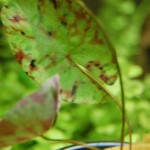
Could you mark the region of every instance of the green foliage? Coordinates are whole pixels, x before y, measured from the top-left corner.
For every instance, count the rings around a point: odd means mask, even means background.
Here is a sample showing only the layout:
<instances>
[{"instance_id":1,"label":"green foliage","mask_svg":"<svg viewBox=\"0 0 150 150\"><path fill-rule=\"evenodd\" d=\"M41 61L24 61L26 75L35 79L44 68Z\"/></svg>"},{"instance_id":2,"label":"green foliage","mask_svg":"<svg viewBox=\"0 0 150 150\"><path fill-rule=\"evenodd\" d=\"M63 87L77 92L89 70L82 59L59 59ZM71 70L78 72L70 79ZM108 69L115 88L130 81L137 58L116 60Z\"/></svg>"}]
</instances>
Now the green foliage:
<instances>
[{"instance_id":1,"label":"green foliage","mask_svg":"<svg viewBox=\"0 0 150 150\"><path fill-rule=\"evenodd\" d=\"M47 0L40 2L36 0L30 1L15 0L8 3L8 5L3 7L1 14L2 21L5 28L8 41L12 50L18 61L22 66L23 69L32 79L41 84L49 77L57 73L61 75L61 100L83 103L104 101L111 99L107 92L100 85L102 81L110 85L114 83L117 77L118 72L115 52L98 22L84 7L83 4L77 1L68 1L50 2ZM99 88L95 87L99 85Z\"/></svg>"},{"instance_id":2,"label":"green foliage","mask_svg":"<svg viewBox=\"0 0 150 150\"><path fill-rule=\"evenodd\" d=\"M92 15L83 5L80 1L51 1L46 0L42 1L30 1L14 0L6 4L2 7L1 14L2 23L4 27L6 38L16 58L21 65L26 74L41 85L50 76L57 73L61 76L61 89L60 91L62 100L75 102L86 103L98 100L105 101L113 98L101 84L104 83L111 85L115 82L118 72L118 66L115 52L107 37L96 19ZM1 137L1 146L7 146L15 143L22 138L21 142L29 139L32 137L26 134L20 136L21 131L19 124L25 125L28 121L33 120L35 123L35 119L30 119L37 116L38 114L37 108L42 111L43 107L41 108L36 106L36 103L31 104L23 109L18 108L22 103L21 104L17 105L11 113L10 111L10 117L2 119L1 128L7 126L15 132L15 135L6 135L8 129L3 131ZM15 111L21 113L28 111L29 114L25 114L24 121L15 113ZM42 130L37 130L38 126L37 124L34 128L35 135L33 136L42 134ZM29 116L32 111L31 107L35 108L35 113L31 114L31 118ZM55 113L55 106L51 111ZM26 99L32 99L32 95L30 97ZM15 118L17 122L14 124ZM10 139L10 142L5 141ZM31 123L30 128L33 126Z\"/></svg>"},{"instance_id":3,"label":"green foliage","mask_svg":"<svg viewBox=\"0 0 150 150\"><path fill-rule=\"evenodd\" d=\"M133 0L108 0L106 1L104 0L101 9L99 9L99 13L97 15L111 38L116 48L123 75L126 96L126 100L127 104L126 107L128 115L132 125L133 131L133 135L134 141L139 140L144 133L150 132L149 123L150 125L150 118L149 113L150 101L149 103L150 95L149 91L150 87L150 77L148 74L143 81L137 78L141 74L142 70L134 61L139 50L139 41L140 31L142 24L143 20L148 12L150 1L144 0L138 4ZM121 120L121 115L112 102L108 102L101 105L96 105L91 106L81 105L81 106L73 104L63 103L62 109L55 128L46 134L47 135L53 138L87 140L85 141L100 140L119 140L119 133L118 129L120 128ZM1 118L15 102L24 95L31 93L37 88L31 80L25 75L16 62L8 48L0 49L0 105L1 109L0 112ZM24 144L17 145L12 148L8 148L6 149L19 150L26 150L27 148L32 150L51 149L55 149L62 146L62 144L54 143L50 143L43 140L39 138ZM111 89L111 92L119 98L119 90L116 82L115 88ZM128 139L128 134L126 131L127 135L127 141Z\"/></svg>"},{"instance_id":4,"label":"green foliage","mask_svg":"<svg viewBox=\"0 0 150 150\"><path fill-rule=\"evenodd\" d=\"M150 1L145 0L138 2L131 0L118 0L114 2L114 0L110 0L104 2L105 7L100 10L98 15L100 16L103 25L109 33L110 36L116 48L123 76L125 90L126 100L127 106L126 107L128 114L133 130L133 140L135 141L139 140L144 133L148 133L150 132L148 124L150 123L150 120L148 116L149 112L147 108L150 107L150 94L148 89L150 80L149 75L148 75L142 80L138 78L142 73L142 68L136 64L136 59L140 49L139 42L140 44L140 36L144 20L149 12ZM126 6L125 11L121 8ZM145 123L145 126L142 125Z\"/></svg>"}]
</instances>

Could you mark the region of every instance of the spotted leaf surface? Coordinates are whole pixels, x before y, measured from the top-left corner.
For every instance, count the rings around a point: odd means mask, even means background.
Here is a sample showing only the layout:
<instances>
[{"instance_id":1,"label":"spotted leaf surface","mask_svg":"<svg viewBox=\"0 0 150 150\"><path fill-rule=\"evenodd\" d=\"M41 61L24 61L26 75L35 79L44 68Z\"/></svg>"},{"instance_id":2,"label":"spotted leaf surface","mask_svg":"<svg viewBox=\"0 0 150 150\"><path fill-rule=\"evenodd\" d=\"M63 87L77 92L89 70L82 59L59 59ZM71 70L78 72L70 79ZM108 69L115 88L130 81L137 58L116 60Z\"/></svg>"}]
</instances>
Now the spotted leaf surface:
<instances>
[{"instance_id":1,"label":"spotted leaf surface","mask_svg":"<svg viewBox=\"0 0 150 150\"><path fill-rule=\"evenodd\" d=\"M2 20L5 27L5 31L12 50L18 61L22 66L24 70L29 76L40 84L44 82L48 77L57 73L61 75L61 99L74 102L85 103L110 99L108 95L102 87L93 85L99 83L105 83L109 85L113 84L117 77L118 71L117 73L116 58L115 53L111 45L98 22L81 2L77 0L29 0L12 0L9 4L4 6L1 15Z\"/></svg>"},{"instance_id":2,"label":"spotted leaf surface","mask_svg":"<svg viewBox=\"0 0 150 150\"><path fill-rule=\"evenodd\" d=\"M31 95L24 98L15 105L6 115L0 122L0 147L3 147L18 143L27 141L37 136L41 135L54 125L57 115L59 108L59 97L58 93L59 89L59 85L58 80L59 80L58 76L54 76L53 78L49 80L42 86L40 90L36 92Z\"/></svg>"}]
</instances>

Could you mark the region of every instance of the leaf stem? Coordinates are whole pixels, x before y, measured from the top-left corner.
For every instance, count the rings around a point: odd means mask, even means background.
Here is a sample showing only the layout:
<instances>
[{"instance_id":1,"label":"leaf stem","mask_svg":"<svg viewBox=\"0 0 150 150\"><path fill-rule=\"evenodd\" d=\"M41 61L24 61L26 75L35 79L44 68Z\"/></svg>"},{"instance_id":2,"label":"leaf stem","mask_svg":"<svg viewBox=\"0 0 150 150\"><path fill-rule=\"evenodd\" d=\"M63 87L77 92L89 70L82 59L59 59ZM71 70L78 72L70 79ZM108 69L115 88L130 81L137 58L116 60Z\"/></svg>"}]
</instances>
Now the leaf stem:
<instances>
[{"instance_id":1,"label":"leaf stem","mask_svg":"<svg viewBox=\"0 0 150 150\"><path fill-rule=\"evenodd\" d=\"M123 83L122 78L120 67L117 59L117 55L114 47L113 46L106 33L103 29L100 22L86 6L79 0L76 2L85 9L89 15L91 15L96 22L103 34L106 39L107 42L112 53L112 55L113 55L117 65L119 75L119 79L121 92L121 99L122 107L121 104L104 88L97 80L97 82L99 85L99 87L103 88L107 94L109 94L117 105L118 105L122 113L122 122L121 137L121 141L122 145L121 146L121 150L122 150L124 140L125 130L125 120L126 120L128 127L129 134L130 136L129 135L130 150L131 150L132 144L132 133L131 126L127 117L125 110L125 100ZM90 79L94 80L91 76L87 75L87 74L85 71L84 74L86 74ZM76 64L77 67L83 72L81 68Z\"/></svg>"},{"instance_id":2,"label":"leaf stem","mask_svg":"<svg viewBox=\"0 0 150 150\"><path fill-rule=\"evenodd\" d=\"M93 146L91 146L83 142L78 141L74 140L70 140L56 139L51 139L43 135L40 137L48 141L60 142L67 143L71 143L71 144L83 146L91 150L102 150Z\"/></svg>"},{"instance_id":3,"label":"leaf stem","mask_svg":"<svg viewBox=\"0 0 150 150\"><path fill-rule=\"evenodd\" d=\"M131 150L132 144L132 133L131 126L129 120L125 111L125 107L124 92L122 78L120 68L117 60L116 60L119 73L120 80L121 94L122 106L111 93L98 81L94 78L87 72L86 73L86 69L85 71L82 66L81 66L73 60L72 59L69 55L67 58L74 64L75 64L76 67L83 73L93 82L97 84L97 86L104 90L113 100L117 106L118 106L122 113L122 122L121 137L121 150L123 150L124 136L125 124L125 120L127 124L130 137L128 138L130 138L129 141L129 146L130 144L129 150Z\"/></svg>"}]
</instances>

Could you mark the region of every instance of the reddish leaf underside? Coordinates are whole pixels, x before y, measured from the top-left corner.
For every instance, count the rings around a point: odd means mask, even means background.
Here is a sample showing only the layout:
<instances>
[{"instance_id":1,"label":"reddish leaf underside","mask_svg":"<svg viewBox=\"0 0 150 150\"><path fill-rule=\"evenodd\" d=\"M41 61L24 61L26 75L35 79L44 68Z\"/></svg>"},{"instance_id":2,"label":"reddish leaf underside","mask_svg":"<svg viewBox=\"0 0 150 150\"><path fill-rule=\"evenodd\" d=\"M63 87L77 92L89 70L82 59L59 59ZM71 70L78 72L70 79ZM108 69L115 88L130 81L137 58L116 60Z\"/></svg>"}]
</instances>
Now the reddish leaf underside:
<instances>
[{"instance_id":1,"label":"reddish leaf underside","mask_svg":"<svg viewBox=\"0 0 150 150\"><path fill-rule=\"evenodd\" d=\"M30 140L35 137L41 135L54 125L59 109L59 81L59 77L56 75L50 79L42 86L40 90L24 98L15 105L4 117L0 122L0 147L3 147L18 143L23 142Z\"/></svg>"}]
</instances>

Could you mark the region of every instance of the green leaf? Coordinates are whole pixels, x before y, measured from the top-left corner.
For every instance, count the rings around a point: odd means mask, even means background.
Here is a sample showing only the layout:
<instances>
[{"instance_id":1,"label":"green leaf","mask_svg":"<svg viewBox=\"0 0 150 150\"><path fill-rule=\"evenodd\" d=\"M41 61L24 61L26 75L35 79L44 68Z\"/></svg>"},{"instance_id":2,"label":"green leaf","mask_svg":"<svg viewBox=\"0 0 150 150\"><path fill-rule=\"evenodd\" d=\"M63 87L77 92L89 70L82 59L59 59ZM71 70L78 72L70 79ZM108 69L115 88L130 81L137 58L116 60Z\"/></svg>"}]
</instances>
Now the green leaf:
<instances>
[{"instance_id":1,"label":"green leaf","mask_svg":"<svg viewBox=\"0 0 150 150\"><path fill-rule=\"evenodd\" d=\"M61 76L61 99L68 101L85 103L111 99L111 98L101 84L105 83L110 85L114 83L117 77L118 72L117 69L115 52L101 27L98 22L81 2L77 0L32 0L28 1L20 0L12 0L9 4L4 6L1 15L2 20L5 27L5 31L12 50L18 61L22 66L24 71L33 79L40 84L47 80L51 76L57 73Z\"/></svg>"},{"instance_id":2,"label":"green leaf","mask_svg":"<svg viewBox=\"0 0 150 150\"><path fill-rule=\"evenodd\" d=\"M59 105L59 94L58 96L59 90L59 80L58 76L54 76L54 77L50 79L42 86L40 90L24 98L15 105L6 115L0 122L0 147L3 147L11 145L18 143L27 141L37 136L41 135L54 125L58 112L60 106Z\"/></svg>"}]
</instances>

